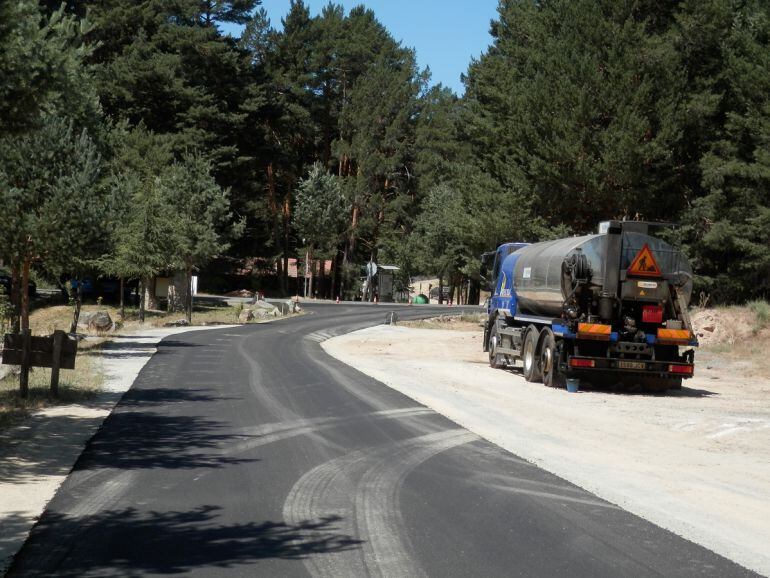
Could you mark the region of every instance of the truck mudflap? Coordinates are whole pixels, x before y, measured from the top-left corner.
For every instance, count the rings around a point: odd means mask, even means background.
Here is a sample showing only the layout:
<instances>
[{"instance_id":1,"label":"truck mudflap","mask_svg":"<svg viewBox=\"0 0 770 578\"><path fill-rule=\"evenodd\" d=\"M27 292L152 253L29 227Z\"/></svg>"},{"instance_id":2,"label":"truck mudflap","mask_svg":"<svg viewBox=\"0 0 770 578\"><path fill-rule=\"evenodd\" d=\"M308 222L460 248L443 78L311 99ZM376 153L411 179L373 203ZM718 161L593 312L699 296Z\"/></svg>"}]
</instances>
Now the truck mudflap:
<instances>
[{"instance_id":1,"label":"truck mudflap","mask_svg":"<svg viewBox=\"0 0 770 578\"><path fill-rule=\"evenodd\" d=\"M629 373L652 376L690 379L694 374L694 363L687 361L663 361L620 359L603 357L567 356L566 363L562 363L560 368L564 373L569 374L574 371L595 371Z\"/></svg>"}]
</instances>

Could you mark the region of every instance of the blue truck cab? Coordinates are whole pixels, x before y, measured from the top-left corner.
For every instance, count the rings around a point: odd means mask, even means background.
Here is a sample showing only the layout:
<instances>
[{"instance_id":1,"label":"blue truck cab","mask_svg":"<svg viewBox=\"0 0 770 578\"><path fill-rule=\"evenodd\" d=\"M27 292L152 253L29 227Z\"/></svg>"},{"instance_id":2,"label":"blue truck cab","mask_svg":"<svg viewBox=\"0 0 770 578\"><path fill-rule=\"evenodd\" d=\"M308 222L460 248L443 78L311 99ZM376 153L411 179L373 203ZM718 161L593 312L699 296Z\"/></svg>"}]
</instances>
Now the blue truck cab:
<instances>
[{"instance_id":1,"label":"blue truck cab","mask_svg":"<svg viewBox=\"0 0 770 578\"><path fill-rule=\"evenodd\" d=\"M505 312L508 316L514 314L516 309L516 297L513 289L513 274L518 258L516 251L530 244L526 243L511 242L500 245L494 254L494 262L490 278L492 290L487 309L488 315L495 311Z\"/></svg>"}]
</instances>

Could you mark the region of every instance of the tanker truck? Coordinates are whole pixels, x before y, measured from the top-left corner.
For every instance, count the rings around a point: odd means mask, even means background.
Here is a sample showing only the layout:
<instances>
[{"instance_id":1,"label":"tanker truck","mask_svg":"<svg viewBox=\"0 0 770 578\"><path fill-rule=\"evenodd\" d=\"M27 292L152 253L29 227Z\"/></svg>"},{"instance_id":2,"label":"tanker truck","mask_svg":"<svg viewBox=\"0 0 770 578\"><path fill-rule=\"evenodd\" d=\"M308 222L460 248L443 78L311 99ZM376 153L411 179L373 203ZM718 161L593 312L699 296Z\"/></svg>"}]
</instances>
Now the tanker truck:
<instances>
[{"instance_id":1,"label":"tanker truck","mask_svg":"<svg viewBox=\"0 0 770 578\"><path fill-rule=\"evenodd\" d=\"M504 243L492 254L491 295L488 303L483 344L493 368L505 368L521 364L524 379L531 382L541 381L547 386L562 387L567 378L575 378L598 387L622 385L640 386L648 390L680 389L683 379L692 377L694 370L694 348L698 344L692 329L687 309L692 291L692 267L681 251L649 233L657 224L632 221L609 221L600 224L599 233L536 243Z\"/></svg>"}]
</instances>

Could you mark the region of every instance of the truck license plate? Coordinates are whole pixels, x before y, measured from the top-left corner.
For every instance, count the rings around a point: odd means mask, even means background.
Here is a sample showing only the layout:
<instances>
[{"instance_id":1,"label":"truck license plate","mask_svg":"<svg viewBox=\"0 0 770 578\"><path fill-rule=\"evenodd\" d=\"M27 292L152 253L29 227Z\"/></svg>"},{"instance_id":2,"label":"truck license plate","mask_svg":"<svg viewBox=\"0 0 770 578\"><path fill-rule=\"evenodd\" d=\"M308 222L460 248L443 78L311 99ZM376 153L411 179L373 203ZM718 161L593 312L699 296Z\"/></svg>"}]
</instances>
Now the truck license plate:
<instances>
[{"instance_id":1,"label":"truck license plate","mask_svg":"<svg viewBox=\"0 0 770 578\"><path fill-rule=\"evenodd\" d=\"M622 361L622 360L617 363L618 368L625 369L642 370L646 369L646 365L644 362L632 361Z\"/></svg>"}]
</instances>

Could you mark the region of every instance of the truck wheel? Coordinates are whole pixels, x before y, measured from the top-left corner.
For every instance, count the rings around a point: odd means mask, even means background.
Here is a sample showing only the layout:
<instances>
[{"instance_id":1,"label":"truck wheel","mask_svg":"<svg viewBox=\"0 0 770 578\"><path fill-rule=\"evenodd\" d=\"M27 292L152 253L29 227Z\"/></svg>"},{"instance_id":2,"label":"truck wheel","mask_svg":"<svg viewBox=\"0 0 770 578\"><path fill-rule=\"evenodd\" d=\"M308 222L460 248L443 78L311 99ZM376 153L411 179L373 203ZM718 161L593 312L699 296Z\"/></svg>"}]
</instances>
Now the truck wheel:
<instances>
[{"instance_id":1,"label":"truck wheel","mask_svg":"<svg viewBox=\"0 0 770 578\"><path fill-rule=\"evenodd\" d=\"M525 336L522 350L523 370L523 375L528 382L538 382L541 378L541 374L539 366L539 360L537 354L537 347L539 339L539 332L537 328L531 325L528 328Z\"/></svg>"},{"instance_id":2,"label":"truck wheel","mask_svg":"<svg viewBox=\"0 0 770 578\"><path fill-rule=\"evenodd\" d=\"M503 368L506 366L504 355L497 353L497 350L501 340L496 320L491 328L488 342L489 362L491 367L496 369Z\"/></svg>"},{"instance_id":3,"label":"truck wheel","mask_svg":"<svg viewBox=\"0 0 770 578\"><path fill-rule=\"evenodd\" d=\"M543 382L547 387L564 387L564 380L558 368L558 357L555 339L553 332L548 328L544 328L541 333L540 342L540 354L539 359Z\"/></svg>"}]
</instances>

